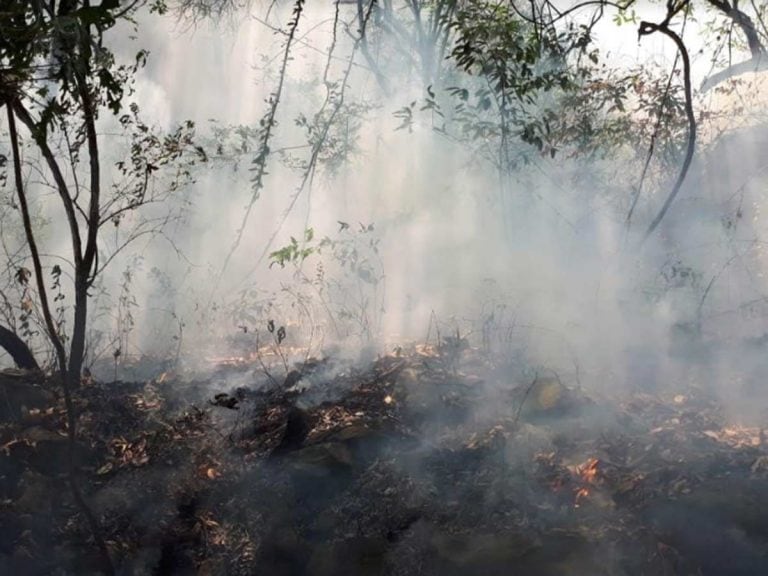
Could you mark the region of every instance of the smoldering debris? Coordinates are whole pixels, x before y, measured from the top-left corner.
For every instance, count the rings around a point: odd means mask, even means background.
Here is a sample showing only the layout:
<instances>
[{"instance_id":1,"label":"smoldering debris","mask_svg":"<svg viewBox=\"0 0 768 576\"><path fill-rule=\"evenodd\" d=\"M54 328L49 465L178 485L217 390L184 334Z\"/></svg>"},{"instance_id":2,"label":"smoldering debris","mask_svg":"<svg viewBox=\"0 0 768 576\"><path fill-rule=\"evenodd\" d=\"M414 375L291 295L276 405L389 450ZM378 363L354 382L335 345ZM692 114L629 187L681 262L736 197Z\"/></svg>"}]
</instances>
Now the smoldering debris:
<instances>
[{"instance_id":1,"label":"smoldering debris","mask_svg":"<svg viewBox=\"0 0 768 576\"><path fill-rule=\"evenodd\" d=\"M716 398L694 387L672 396L636 392L614 401L592 397L570 382L547 376L500 383L488 358L475 348L464 347L458 357L437 346L419 346L378 358L372 363L327 372L328 381L314 384L339 391L332 399L308 402L302 390L285 383L217 388L216 380L187 381L166 377L139 383L89 383L81 389L78 402L80 437L76 452L84 487L121 574L509 574L745 575L762 573L768 559L768 448L762 428L730 423ZM64 407L46 381L29 373L30 397L13 399L18 407L0 427L0 458L2 506L0 565L9 574L95 573L99 567L67 491L60 489L64 464L49 454L63 452ZM18 374L0 379L3 389L12 390Z\"/></svg>"}]
</instances>

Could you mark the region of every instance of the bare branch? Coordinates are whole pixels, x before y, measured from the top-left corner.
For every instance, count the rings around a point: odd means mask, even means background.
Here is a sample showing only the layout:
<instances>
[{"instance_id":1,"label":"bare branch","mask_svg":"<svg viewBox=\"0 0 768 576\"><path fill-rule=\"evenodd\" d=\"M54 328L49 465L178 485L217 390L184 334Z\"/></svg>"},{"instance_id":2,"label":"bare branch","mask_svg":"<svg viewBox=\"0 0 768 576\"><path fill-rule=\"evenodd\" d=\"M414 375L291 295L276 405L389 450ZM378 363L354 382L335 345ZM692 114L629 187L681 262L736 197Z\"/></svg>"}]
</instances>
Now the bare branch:
<instances>
[{"instance_id":1,"label":"bare branch","mask_svg":"<svg viewBox=\"0 0 768 576\"><path fill-rule=\"evenodd\" d=\"M80 231L71 195L62 171L45 137L40 128L20 101L16 99L10 104L15 114L28 129L40 149L47 164L54 178L60 198L66 214L73 245L73 258L76 264L82 260L82 248Z\"/></svg>"}]
</instances>

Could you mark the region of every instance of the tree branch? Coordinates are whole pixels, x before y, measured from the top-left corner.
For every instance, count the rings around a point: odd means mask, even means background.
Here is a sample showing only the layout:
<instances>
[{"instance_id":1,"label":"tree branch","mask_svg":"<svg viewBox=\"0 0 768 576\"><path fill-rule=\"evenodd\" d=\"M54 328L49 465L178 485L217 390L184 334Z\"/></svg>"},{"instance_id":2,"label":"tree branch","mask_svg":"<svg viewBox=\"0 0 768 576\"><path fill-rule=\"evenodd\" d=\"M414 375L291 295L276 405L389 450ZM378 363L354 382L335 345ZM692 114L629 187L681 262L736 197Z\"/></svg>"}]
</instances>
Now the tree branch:
<instances>
[{"instance_id":1,"label":"tree branch","mask_svg":"<svg viewBox=\"0 0 768 576\"><path fill-rule=\"evenodd\" d=\"M682 60L685 101L685 110L688 123L688 135L687 146L684 160L676 181L661 209L647 230L643 241L647 240L660 224L680 190L689 170L692 161L696 143L697 128L693 106L693 102L691 82L691 68L690 59L687 48L681 37L667 26L672 16L687 4L688 0L675 7L673 1L669 0L667 18L660 24L656 24L642 21L638 33L640 37L656 32L660 32L674 41Z\"/></svg>"},{"instance_id":2,"label":"tree branch","mask_svg":"<svg viewBox=\"0 0 768 576\"><path fill-rule=\"evenodd\" d=\"M66 353L63 342L58 332L51 312L43 276L41 260L32 226L30 214L22 178L20 157L14 110L23 108L17 99L12 104L6 101L6 106L13 157L15 181L25 233L32 257L36 283L46 328L55 350L61 378L66 411L68 446L68 481L75 502L85 517L101 554L107 574L115 574L109 553L95 517L83 496L77 480L77 468L75 453L77 442L77 419L72 396L72 379L81 377L79 372L73 377L67 365ZM33 132L43 152L50 151L45 140ZM58 179L62 177L60 171L53 176ZM58 171L56 160L51 156L54 165Z\"/></svg>"},{"instance_id":3,"label":"tree branch","mask_svg":"<svg viewBox=\"0 0 768 576\"><path fill-rule=\"evenodd\" d=\"M0 324L0 345L11 357L18 368L32 370L39 370L39 366L27 344L14 332L5 327Z\"/></svg>"},{"instance_id":4,"label":"tree branch","mask_svg":"<svg viewBox=\"0 0 768 576\"><path fill-rule=\"evenodd\" d=\"M14 110L15 106L6 104L6 108L13 159L14 176L20 211L22 216L23 226L33 263L36 284L47 331L54 347L62 376L65 377L66 365L66 352L53 320L45 286L40 255L33 229L21 171L21 160L18 143L18 134L16 126Z\"/></svg>"},{"instance_id":5,"label":"tree branch","mask_svg":"<svg viewBox=\"0 0 768 576\"><path fill-rule=\"evenodd\" d=\"M82 260L82 247L79 227L74 205L65 179L62 171L40 128L20 101L16 99L10 104L15 114L28 129L40 149L53 177L66 214L73 245L73 259L76 265Z\"/></svg>"},{"instance_id":6,"label":"tree branch","mask_svg":"<svg viewBox=\"0 0 768 576\"><path fill-rule=\"evenodd\" d=\"M756 73L768 70L768 55L764 54L759 54L747 60L730 66L710 76L700 85L700 92L707 92L723 82L746 73Z\"/></svg>"},{"instance_id":7,"label":"tree branch","mask_svg":"<svg viewBox=\"0 0 768 576\"><path fill-rule=\"evenodd\" d=\"M252 179L253 187L251 198L246 208L234 242L224 259L223 263L211 293L211 299L214 296L233 256L241 243L250 215L262 188L267 167L273 128L276 124L276 116L281 98L292 48L304 8L305 0L295 0L293 18L290 23L282 60L277 87L269 100L270 106L267 113L260 123L263 130L258 153L253 162L254 166L252 169L255 173Z\"/></svg>"},{"instance_id":8,"label":"tree branch","mask_svg":"<svg viewBox=\"0 0 768 576\"><path fill-rule=\"evenodd\" d=\"M765 49L757 31L755 24L748 14L738 8L736 1L732 4L725 0L706 0L709 4L722 12L732 19L735 24L739 26L746 38L751 53L753 58L763 55L765 53Z\"/></svg>"}]
</instances>

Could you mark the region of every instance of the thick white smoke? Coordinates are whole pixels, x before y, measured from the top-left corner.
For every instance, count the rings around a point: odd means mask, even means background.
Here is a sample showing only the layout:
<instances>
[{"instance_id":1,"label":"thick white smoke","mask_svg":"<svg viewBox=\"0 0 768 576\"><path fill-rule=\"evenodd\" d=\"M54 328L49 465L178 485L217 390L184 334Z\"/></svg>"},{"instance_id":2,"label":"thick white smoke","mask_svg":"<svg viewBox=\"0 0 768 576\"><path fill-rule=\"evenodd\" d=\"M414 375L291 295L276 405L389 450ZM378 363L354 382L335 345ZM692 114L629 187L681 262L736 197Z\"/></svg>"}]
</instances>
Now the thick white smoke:
<instances>
[{"instance_id":1,"label":"thick white smoke","mask_svg":"<svg viewBox=\"0 0 768 576\"><path fill-rule=\"evenodd\" d=\"M524 357L530 365L549 367L602 391L641 387L668 391L694 382L726 391L734 400L753 393L765 316L764 215L765 172L758 152L764 139L759 130L714 144L720 123L702 124L703 139L690 179L658 234L641 246L640 234L660 205L674 178L674 170L647 183L630 231L624 219L642 167L631 157L593 160L537 157L501 178L493 163L435 132L434 117L417 111L426 95L420 76L411 70L387 69L393 88L385 95L359 52L346 89L348 129L343 144L352 153L333 170L321 166L303 189L300 164L308 159L307 135L295 119L314 117L327 93L322 83L333 22L333 2L308 5L290 61L264 187L226 271L221 271L251 198L251 150L236 161L213 161L198 167L186 219L165 231L169 239L134 245L142 259L134 267L130 290L137 303L127 355L175 349L179 337L182 354L198 358L222 353L222 344L246 328L262 330L268 317L287 324L296 343L304 343L311 324L315 345L375 346L381 352L394 343L423 340L435 318L443 330L491 342L496 351ZM167 129L188 118L196 122L200 138L207 138L214 126L255 125L264 114L276 86L285 37L246 12L234 26L181 25L172 18L146 18L133 41L119 31L119 52L127 58L139 48L149 49L150 58L137 83L135 97L146 120ZM298 277L292 267L270 266L269 253L298 238L300 246L317 246L323 236L351 239L347 245L377 273L376 282L360 281L328 246L304 260ZM603 52L630 67L644 57L669 66L675 52L660 39L649 40L643 48L618 49L618 36L605 31ZM342 81L353 41L341 33L329 73L333 82ZM107 283L114 287L136 251L115 263ZM413 124L403 129L397 111L417 100ZM727 111L725 104L700 98L701 109ZM114 328L114 314L101 317L103 331ZM342 18L352 20L354 7L342 6ZM303 244L305 228L313 228L315 238ZM286 23L287 10L271 20ZM647 143L637 142L641 157Z\"/></svg>"}]
</instances>

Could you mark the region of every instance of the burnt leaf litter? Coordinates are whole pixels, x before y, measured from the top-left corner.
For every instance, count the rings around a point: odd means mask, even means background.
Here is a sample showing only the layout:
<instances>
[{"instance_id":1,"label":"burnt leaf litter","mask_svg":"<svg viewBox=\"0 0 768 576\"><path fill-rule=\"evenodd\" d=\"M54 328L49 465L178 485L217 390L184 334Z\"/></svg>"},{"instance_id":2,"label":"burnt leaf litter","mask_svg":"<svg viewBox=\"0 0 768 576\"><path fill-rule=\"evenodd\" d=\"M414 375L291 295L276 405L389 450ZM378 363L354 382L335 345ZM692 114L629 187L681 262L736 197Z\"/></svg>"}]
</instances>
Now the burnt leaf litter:
<instances>
[{"instance_id":1,"label":"burnt leaf litter","mask_svg":"<svg viewBox=\"0 0 768 576\"><path fill-rule=\"evenodd\" d=\"M169 372L143 382L84 382L76 396L80 438L74 452L84 492L97 516L119 574L284 575L646 575L650 576L755 575L768 573L768 455L763 429L729 424L715 398L696 386L671 396L637 392L615 400L593 396L551 374L509 383L482 353L469 347L417 346L359 365L326 358L301 361L280 378L260 376L258 367L222 365L198 380ZM55 383L34 372L3 371L0 434L0 574L98 574L100 558L66 486L65 410ZM252 384L232 387L230 375L252 369Z\"/></svg>"}]
</instances>

